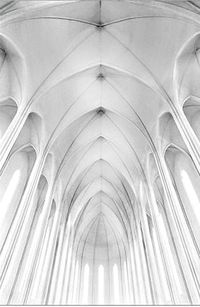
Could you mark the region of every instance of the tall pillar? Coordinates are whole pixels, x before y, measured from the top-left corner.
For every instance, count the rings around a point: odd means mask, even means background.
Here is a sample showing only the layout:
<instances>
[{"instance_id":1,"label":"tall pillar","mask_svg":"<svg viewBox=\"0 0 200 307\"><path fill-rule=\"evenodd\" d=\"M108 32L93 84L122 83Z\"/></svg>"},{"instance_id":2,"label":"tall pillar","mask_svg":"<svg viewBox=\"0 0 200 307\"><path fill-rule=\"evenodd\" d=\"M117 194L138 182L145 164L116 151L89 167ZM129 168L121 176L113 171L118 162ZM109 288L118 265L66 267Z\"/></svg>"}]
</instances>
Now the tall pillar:
<instances>
[{"instance_id":1,"label":"tall pillar","mask_svg":"<svg viewBox=\"0 0 200 307\"><path fill-rule=\"evenodd\" d=\"M60 304L62 299L63 287L64 280L65 276L66 265L68 254L68 249L69 243L71 236L70 228L67 226L69 226L65 220L64 225L64 231L62 243L61 248L61 255L59 261L58 269L57 282L55 289L54 296L54 304Z\"/></svg>"},{"instance_id":2,"label":"tall pillar","mask_svg":"<svg viewBox=\"0 0 200 307\"><path fill-rule=\"evenodd\" d=\"M61 220L58 232L57 243L54 255L54 264L52 270L51 278L50 279L50 283L48 289L48 293L46 299L46 304L49 305L53 305L55 300L56 288L59 275L59 265L61 261L62 255L62 249L65 235L65 225L64 220L62 215Z\"/></svg>"},{"instance_id":3,"label":"tall pillar","mask_svg":"<svg viewBox=\"0 0 200 307\"><path fill-rule=\"evenodd\" d=\"M152 240L155 256L155 260L157 264L158 269L160 273L160 279L162 280L163 290L163 294L164 294L163 298L163 302L167 304L168 304L173 302L170 290L170 287L168 275L166 273L166 264L164 260L162 249L160 248L159 241L157 234L153 225L149 225L150 229L151 227L150 233ZM167 241L165 241L166 246L167 245Z\"/></svg>"},{"instance_id":4,"label":"tall pillar","mask_svg":"<svg viewBox=\"0 0 200 307\"><path fill-rule=\"evenodd\" d=\"M29 220L29 216L32 210L31 206L33 201L39 180L41 174L44 161L44 157L40 155L36 160L27 183L26 188L23 195L14 219L5 242L3 246L1 251L0 266L0 284L2 284L5 274L6 270L8 267L11 259L11 255L14 253L14 249L16 244L21 241L17 238L20 236L20 233L27 222L25 221ZM26 233L27 235L27 230Z\"/></svg>"},{"instance_id":5,"label":"tall pillar","mask_svg":"<svg viewBox=\"0 0 200 307\"><path fill-rule=\"evenodd\" d=\"M28 116L28 109L26 108L22 109L22 108L17 111L17 112L4 135L0 141L0 173L1 175L1 171L4 166L5 163L11 150L17 139L23 127Z\"/></svg>"},{"instance_id":6,"label":"tall pillar","mask_svg":"<svg viewBox=\"0 0 200 307\"><path fill-rule=\"evenodd\" d=\"M52 267L53 257L56 244L59 226L61 217L60 204L57 204L57 207L53 217L52 218L52 222L50 219L49 224L50 224L49 235L45 240L46 242L47 240L47 247L43 246L43 250L38 259L38 265L34 279L34 282L32 288L30 292L30 298L29 300L30 302L32 297L32 301L36 304L45 304L46 298L49 282L50 274Z\"/></svg>"},{"instance_id":7,"label":"tall pillar","mask_svg":"<svg viewBox=\"0 0 200 307\"><path fill-rule=\"evenodd\" d=\"M177 210L179 209L180 205L173 185L171 181L170 175L165 162L164 158L155 154L155 160L163 187L165 194L168 206L166 208L172 222L173 229L176 233L177 238L176 243L177 250L182 266L183 271L185 276L185 281L187 289L188 289L189 299L192 303L197 304L199 303L200 298L199 294L199 290L196 285L197 277L195 271L193 267L191 256L192 256L189 250L183 233L181 229L180 219L181 215L177 214Z\"/></svg>"},{"instance_id":8,"label":"tall pillar","mask_svg":"<svg viewBox=\"0 0 200 307\"><path fill-rule=\"evenodd\" d=\"M5 301L7 296L8 301L11 299L15 285L15 279L19 277L17 277L18 268L21 264L21 257L23 256L24 250L30 229L30 225L32 224L32 220L34 215L35 207L34 202L35 204L36 191L39 180L43 167L45 160L45 156L39 155L36 160L34 165L23 195L8 235L4 245L3 246L1 251L0 264L0 284L2 289L2 293L6 293L0 296ZM10 275L9 271L12 272L12 276Z\"/></svg>"},{"instance_id":9,"label":"tall pillar","mask_svg":"<svg viewBox=\"0 0 200 307\"><path fill-rule=\"evenodd\" d=\"M152 287L150 279L149 272L148 264L146 261L145 253L144 248L142 235L141 230L141 229L138 224L137 227L138 236L139 248L139 252L142 265L143 278L144 282L145 297L146 297L144 302L141 303L147 304L151 304L153 303L152 298Z\"/></svg>"},{"instance_id":10,"label":"tall pillar","mask_svg":"<svg viewBox=\"0 0 200 307\"><path fill-rule=\"evenodd\" d=\"M140 187L141 202L140 211L140 216L142 228L144 232L144 235L145 245L147 249L147 253L148 257L151 279L152 288L154 295L156 305L157 304L162 303L163 291L159 274L158 269L155 262L155 257L153 249L152 242L149 231L148 223L145 208L145 204L146 202L144 198L143 200L143 192L141 186Z\"/></svg>"},{"instance_id":11,"label":"tall pillar","mask_svg":"<svg viewBox=\"0 0 200 307\"><path fill-rule=\"evenodd\" d=\"M65 262L64 271L62 267L62 269L64 272L64 274L62 282L62 289L60 299L60 304L67 304L67 300L69 288L69 283L71 267L72 262L73 248L73 242L74 236L73 229L70 229L70 236L68 242L67 248L65 256Z\"/></svg>"},{"instance_id":12,"label":"tall pillar","mask_svg":"<svg viewBox=\"0 0 200 307\"><path fill-rule=\"evenodd\" d=\"M173 113L174 115L173 117L179 131L187 148L199 174L200 176L200 142L189 123L181 107L179 106L175 108Z\"/></svg>"},{"instance_id":13,"label":"tall pillar","mask_svg":"<svg viewBox=\"0 0 200 307\"><path fill-rule=\"evenodd\" d=\"M44 238L47 230L48 220L50 212L52 199L52 193L53 187L51 183L48 187L45 197L44 203L40 208L36 207L36 215L34 215L33 222L35 225L31 234L27 241L27 245L25 247L23 256L21 260L21 265L18 272L18 280L23 280L24 289L20 288L20 294L23 304L29 303L29 298L30 292L35 275L37 264L38 259L44 242Z\"/></svg>"},{"instance_id":14,"label":"tall pillar","mask_svg":"<svg viewBox=\"0 0 200 307\"><path fill-rule=\"evenodd\" d=\"M73 296L73 290L75 277L76 261L76 255L75 251L72 251L71 264L70 266L69 264L69 275L67 285L67 290L65 294L66 300L66 304L70 304L71 300L72 302Z\"/></svg>"},{"instance_id":15,"label":"tall pillar","mask_svg":"<svg viewBox=\"0 0 200 307\"><path fill-rule=\"evenodd\" d=\"M130 246L129 247L129 254L127 258L127 267L126 265L127 269L128 283L129 295L130 299L129 304L135 304L135 286L133 280L133 274L135 273L135 269L133 265L134 263L134 261L132 265L131 257L131 253Z\"/></svg>"},{"instance_id":16,"label":"tall pillar","mask_svg":"<svg viewBox=\"0 0 200 307\"><path fill-rule=\"evenodd\" d=\"M168 253L168 249L166 245L168 243L163 240L163 235L159 226L160 222L159 212L152 185L149 179L148 182L149 192L151 200L151 202L149 199L149 206L151 213L151 214L157 237L157 238L154 239L158 241L158 246L159 252L161 256L164 268L165 268L165 273L166 283L168 280L168 285L169 291L171 298L171 303L174 304L179 304L181 303L180 298L178 294L178 291L175 279L174 280L174 275L172 271L172 265L170 262L170 256ZM168 302L165 303L169 303L169 300Z\"/></svg>"},{"instance_id":17,"label":"tall pillar","mask_svg":"<svg viewBox=\"0 0 200 307\"><path fill-rule=\"evenodd\" d=\"M134 304L139 304L140 302L140 287L141 287L139 279L140 274L139 269L140 269L140 265L138 262L137 252L136 241L137 239L135 231L134 233L134 228L133 221L131 223L131 239L129 244L130 252L130 257L132 269L131 268L132 276L133 285L134 293ZM135 224L137 222L135 221L134 221Z\"/></svg>"}]
</instances>

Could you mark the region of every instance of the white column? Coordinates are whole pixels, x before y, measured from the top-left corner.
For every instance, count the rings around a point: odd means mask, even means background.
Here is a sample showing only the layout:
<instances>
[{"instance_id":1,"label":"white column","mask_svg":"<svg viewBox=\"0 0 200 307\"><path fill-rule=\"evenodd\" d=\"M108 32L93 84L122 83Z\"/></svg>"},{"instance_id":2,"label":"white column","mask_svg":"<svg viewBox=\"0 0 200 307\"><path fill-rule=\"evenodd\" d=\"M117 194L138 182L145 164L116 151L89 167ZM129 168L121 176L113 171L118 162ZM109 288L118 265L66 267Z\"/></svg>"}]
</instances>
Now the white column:
<instances>
[{"instance_id":1,"label":"white column","mask_svg":"<svg viewBox=\"0 0 200 307\"><path fill-rule=\"evenodd\" d=\"M173 186L167 166L163 157L155 155L155 160L163 187L165 194L168 206L166 206L167 212L170 217L172 224L173 229L176 234L176 242L175 242L177 249L183 272L184 272L186 285L189 292L189 300L194 304L198 304L200 300L199 291L196 285L196 279L195 272L193 268L193 265L190 258L192 256L185 241L185 238L181 229L182 227L180 223L179 215L177 215L177 211L180 207L179 201L178 201L176 193Z\"/></svg>"},{"instance_id":2,"label":"white column","mask_svg":"<svg viewBox=\"0 0 200 307\"><path fill-rule=\"evenodd\" d=\"M23 245L21 242L25 242L25 238L23 240L19 240L20 233L23 232L23 229L26 228L25 237L27 236L30 223L30 215L32 215L32 208L34 201L35 194L39 180L42 169L42 165L44 162L44 157L40 155L36 160L34 165L23 195L14 219L10 229L9 233L1 251L0 264L0 286L2 285L6 272L10 264L11 259L14 257L16 244L21 244L21 250L23 250ZM16 262L15 265L16 267Z\"/></svg>"},{"instance_id":3,"label":"white column","mask_svg":"<svg viewBox=\"0 0 200 307\"><path fill-rule=\"evenodd\" d=\"M71 229L69 242L68 245L66 256L66 260L65 264L64 273L63 283L61 297L60 303L63 304L67 304L67 299L69 292L69 285L70 275L72 271L72 267L73 249L73 241L74 237L73 230Z\"/></svg>"},{"instance_id":4,"label":"white column","mask_svg":"<svg viewBox=\"0 0 200 307\"><path fill-rule=\"evenodd\" d=\"M145 301L142 303L147 304L151 304L153 303L152 298L152 287L151 282L149 278L150 278L149 273L148 263L146 261L145 253L144 248L141 231L141 228L137 226L139 248L139 252L142 266L142 270L144 283L145 297L146 295Z\"/></svg>"},{"instance_id":5,"label":"white column","mask_svg":"<svg viewBox=\"0 0 200 307\"><path fill-rule=\"evenodd\" d=\"M4 135L0 141L0 174L1 174L2 167L3 168L7 158L21 131L23 127L28 116L28 111L26 108L22 109L23 108L19 109L18 110L14 118L13 119Z\"/></svg>"},{"instance_id":6,"label":"white column","mask_svg":"<svg viewBox=\"0 0 200 307\"><path fill-rule=\"evenodd\" d=\"M134 291L134 302L135 304L139 304L140 302L140 290L139 273L139 265L137 262L136 252L137 250L136 245L136 241L137 239L135 233L134 235L134 231L132 223L131 224L132 232L131 237L132 241L129 243L130 249L130 255L131 259L132 269L133 274L132 275L133 279ZM134 222L135 224L135 221Z\"/></svg>"},{"instance_id":7,"label":"white column","mask_svg":"<svg viewBox=\"0 0 200 307\"><path fill-rule=\"evenodd\" d=\"M53 258L52 256L54 253L54 249L55 247L58 230L58 228L61 216L60 209L61 208L57 207L54 216L50 219L48 223L50 223L49 227L49 235L45 241L47 241L46 249L44 245L43 247L43 251L38 259L38 264L35 275L32 288L30 292L30 296L29 301L35 302L33 303L35 304L43 304L45 303L46 293L48 289L49 279L49 275L51 271L51 267Z\"/></svg>"},{"instance_id":8,"label":"white column","mask_svg":"<svg viewBox=\"0 0 200 307\"><path fill-rule=\"evenodd\" d=\"M157 234L158 245L160 250L160 254L163 254L163 261L165 266L166 264L166 268L165 273L166 279L169 278L169 293L171 297L171 303L180 304L181 302L178 293L178 291L175 279L174 280L174 275L172 271L172 264L170 261L170 257L169 252L166 240L163 240L163 234L161 230L161 227L159 227L160 222L159 211L157 206L157 202L155 198L152 186L150 181L149 180L148 184L151 200L150 202L149 200L149 207L151 212L152 220L153 218L153 223L155 226L155 230ZM168 303L170 302L165 302Z\"/></svg>"},{"instance_id":9,"label":"white column","mask_svg":"<svg viewBox=\"0 0 200 307\"><path fill-rule=\"evenodd\" d=\"M194 163L198 171L199 175L200 175L200 144L199 140L195 134L186 117L181 107L179 106L180 107L175 107L175 109L173 113L174 115L174 120L181 135L185 144L186 144L187 148Z\"/></svg>"},{"instance_id":10,"label":"white column","mask_svg":"<svg viewBox=\"0 0 200 307\"><path fill-rule=\"evenodd\" d=\"M29 249L28 249L25 261L26 261L25 268L24 270L20 272L20 279L24 281L23 282L25 286L24 291L21 288L21 294L20 294L24 304L25 304L30 301L29 300L29 296L32 285L35 275L35 271L37 264L39 253L40 255L41 248L43 245L45 234L47 229L49 213L50 213L52 197L52 189L53 187L51 183L48 187L48 188L42 208L38 208L38 210L37 227L34 232L30 243Z\"/></svg>"},{"instance_id":11,"label":"white column","mask_svg":"<svg viewBox=\"0 0 200 307\"><path fill-rule=\"evenodd\" d=\"M144 237L145 243L147 250L148 259L149 263L149 267L151 274L151 282L153 290L155 302L155 304L162 304L163 291L160 279L158 270L156 266L155 259L151 238L149 233L149 229L145 209L145 200L141 198L140 215L141 220L142 228L144 232ZM141 197L143 197L143 191L140 191Z\"/></svg>"},{"instance_id":12,"label":"white column","mask_svg":"<svg viewBox=\"0 0 200 307\"><path fill-rule=\"evenodd\" d=\"M46 304L53 305L55 300L56 290L58 286L59 272L60 265L62 256L64 239L65 239L65 223L63 217L62 218L61 223L59 227L58 240L58 245L55 252L56 253L54 257L55 257L55 264L53 269L50 287L49 291L49 295L48 295L46 300Z\"/></svg>"}]
</instances>

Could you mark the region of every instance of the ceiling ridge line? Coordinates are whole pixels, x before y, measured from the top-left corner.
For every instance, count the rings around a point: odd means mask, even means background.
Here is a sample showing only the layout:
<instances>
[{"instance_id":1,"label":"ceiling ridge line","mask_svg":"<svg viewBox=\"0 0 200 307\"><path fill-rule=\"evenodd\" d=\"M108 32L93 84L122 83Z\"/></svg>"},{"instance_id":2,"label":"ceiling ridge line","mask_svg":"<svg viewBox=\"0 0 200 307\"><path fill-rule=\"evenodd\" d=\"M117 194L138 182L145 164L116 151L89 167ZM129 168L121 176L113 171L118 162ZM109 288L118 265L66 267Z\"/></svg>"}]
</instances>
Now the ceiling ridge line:
<instances>
[{"instance_id":1,"label":"ceiling ridge line","mask_svg":"<svg viewBox=\"0 0 200 307\"><path fill-rule=\"evenodd\" d=\"M73 194L72 198L74 198L76 193L76 191L82 183L85 175L86 176L87 176L87 172L89 172L92 167L100 161L98 160L97 160L89 166L88 167L88 168L83 171L82 170L82 175L81 175L82 177L78 184L76 189ZM105 163L111 168L115 175L124 187L122 180L121 182L121 177L120 179L119 175L120 174L126 179L119 171L118 169L117 169L108 162L109 161L103 160L104 162ZM128 193L125 187L124 188L126 192L127 195ZM128 195L128 197L130 201L130 197ZM117 171L118 172L120 173L118 174ZM127 183L129 184L128 181ZM131 205L131 202L130 203Z\"/></svg>"},{"instance_id":2,"label":"ceiling ridge line","mask_svg":"<svg viewBox=\"0 0 200 307\"><path fill-rule=\"evenodd\" d=\"M107 27L120 23L132 20L143 19L158 18L180 20L184 22L188 21L186 22L193 24L200 26L198 25L200 24L196 21L181 15L182 16L175 16L157 15L143 15L141 16L132 16L126 17L119 19L108 22L102 24L102 27Z\"/></svg>"},{"instance_id":3,"label":"ceiling ridge line","mask_svg":"<svg viewBox=\"0 0 200 307\"><path fill-rule=\"evenodd\" d=\"M123 47L139 62L144 69L150 76L155 83L159 90L158 94L156 89L155 89L149 84L144 80L139 77L135 76L137 80L141 80L142 83L154 91L155 93L160 95L164 100L165 101L169 103L168 100L172 101L163 87L154 75L153 73L147 65L132 51L119 39L112 33L110 31L106 30L105 31L112 37ZM132 72L131 75L133 75Z\"/></svg>"},{"instance_id":4,"label":"ceiling ridge line","mask_svg":"<svg viewBox=\"0 0 200 307\"><path fill-rule=\"evenodd\" d=\"M110 200L112 200L112 203L115 205L120 217L121 222L125 225L124 219L127 220L123 211L121 213L121 208L119 203L118 202L118 201L112 199L110 195L103 191L99 191L93 195L92 194L88 200L87 199L85 206L84 203L81 209L77 215L75 222L75 224L77 219L78 219L78 223L79 225L82 219L83 219L83 215L84 215L86 210L90 205L90 204L94 197L101 193L105 194L106 197ZM112 212L113 210L113 214L116 215L112 208L108 205L108 206ZM105 205L107 205L107 202L105 202Z\"/></svg>"},{"instance_id":5,"label":"ceiling ridge line","mask_svg":"<svg viewBox=\"0 0 200 307\"><path fill-rule=\"evenodd\" d=\"M98 23L91 22L87 20L77 18L69 17L48 15L46 16L40 16L36 17L24 18L23 21L32 20L46 19L57 20L61 20L65 21L81 23L89 25L96 27L100 26L99 25Z\"/></svg>"}]
</instances>

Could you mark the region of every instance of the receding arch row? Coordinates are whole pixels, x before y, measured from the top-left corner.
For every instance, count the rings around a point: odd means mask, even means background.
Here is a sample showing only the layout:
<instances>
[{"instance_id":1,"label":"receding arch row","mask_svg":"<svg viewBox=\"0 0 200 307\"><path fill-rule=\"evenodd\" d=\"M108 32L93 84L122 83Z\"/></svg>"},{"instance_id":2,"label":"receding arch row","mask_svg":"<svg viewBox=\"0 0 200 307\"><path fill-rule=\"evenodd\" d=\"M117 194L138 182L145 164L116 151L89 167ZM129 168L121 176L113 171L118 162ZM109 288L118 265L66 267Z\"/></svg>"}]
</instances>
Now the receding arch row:
<instances>
[{"instance_id":1,"label":"receding arch row","mask_svg":"<svg viewBox=\"0 0 200 307\"><path fill-rule=\"evenodd\" d=\"M194 131L198 120L197 107L182 107L182 100L198 96L198 90L190 82L190 74L198 75L198 52L185 48L183 58L177 54L188 40L198 29L190 23L186 31L182 31L182 22L173 22L177 27L175 34L181 38L170 49L169 57L161 58L165 44L160 44L159 38L168 23L144 19L141 23L126 23L113 25L106 29L95 29L85 24L44 21L33 21L2 27L2 31L11 37L23 54L27 68L24 86L27 95L10 121L1 141L0 162L3 177L14 159L27 146L30 174L24 169L25 175L29 174L20 202L20 215L12 229L16 229L12 245L7 241L5 245L6 249L0 271L0 282L6 291L3 299L10 304L16 301L23 304L40 303L69 303L71 299L76 268L75 257L84 254L79 266L78 277L85 271L83 265L89 264L88 275L92 282L97 281L97 264L99 249L103 247L107 270L113 270L115 250L117 257L118 276L123 274L122 266L125 259L129 271L128 282L131 293L131 303L197 303L199 299L199 278L195 271L199 272L198 249L198 222L195 218L193 204L198 198L196 170L200 169L197 151L199 140L193 137L198 130ZM145 23L144 39L137 39L137 30L132 41L132 24L137 28ZM123 12L128 18L127 10L106 12L117 21ZM32 29L33 36L29 44L25 43L27 33L23 24ZM154 36L155 26L158 31L155 42L155 49L147 45ZM45 38L46 31L56 26L58 30ZM187 163L188 168L181 169L177 159ZM186 184L192 192L188 195L187 191L180 193ZM112 301L112 288L109 281L108 291ZM96 285L90 301L95 302ZM82 279L78 297L82 299ZM125 287L121 286L120 293L123 297ZM155 59L150 56L160 49ZM91 275L91 268L95 268L96 274ZM112 48L105 49L109 41ZM92 9L98 2L91 2ZM91 254L91 262L85 263ZM144 43L146 48L139 52ZM15 256L18 260L14 268ZM11 176L10 183L16 178ZM182 67L187 68L183 74ZM91 53L87 52L91 45ZM108 7L113 2L107 2Z\"/></svg>"}]
</instances>

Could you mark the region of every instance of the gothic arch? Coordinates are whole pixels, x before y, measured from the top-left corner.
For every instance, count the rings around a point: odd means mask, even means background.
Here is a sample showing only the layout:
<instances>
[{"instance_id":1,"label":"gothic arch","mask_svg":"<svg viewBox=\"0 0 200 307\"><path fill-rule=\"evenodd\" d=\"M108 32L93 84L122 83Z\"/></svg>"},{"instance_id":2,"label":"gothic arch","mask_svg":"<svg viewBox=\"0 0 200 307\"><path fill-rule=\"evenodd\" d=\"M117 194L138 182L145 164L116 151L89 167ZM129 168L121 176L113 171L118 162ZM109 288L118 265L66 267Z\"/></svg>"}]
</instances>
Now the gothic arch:
<instances>
[{"instance_id":1,"label":"gothic arch","mask_svg":"<svg viewBox=\"0 0 200 307\"><path fill-rule=\"evenodd\" d=\"M117 1L113 0L55 1L14 1L2 0L0 6L0 205L0 304L45 305L87 304L176 305L200 304L200 208L200 130L199 117L200 37L199 6L198 1L158 0Z\"/></svg>"}]
</instances>

